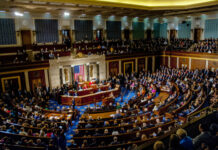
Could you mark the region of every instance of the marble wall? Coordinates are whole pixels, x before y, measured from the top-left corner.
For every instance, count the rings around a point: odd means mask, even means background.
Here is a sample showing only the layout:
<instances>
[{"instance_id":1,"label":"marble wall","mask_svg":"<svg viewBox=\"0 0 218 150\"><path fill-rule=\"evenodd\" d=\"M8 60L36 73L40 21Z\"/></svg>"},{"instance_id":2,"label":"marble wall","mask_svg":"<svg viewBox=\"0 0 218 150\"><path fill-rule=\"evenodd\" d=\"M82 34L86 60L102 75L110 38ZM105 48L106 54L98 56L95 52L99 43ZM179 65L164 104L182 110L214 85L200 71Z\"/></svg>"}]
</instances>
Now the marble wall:
<instances>
[{"instance_id":1,"label":"marble wall","mask_svg":"<svg viewBox=\"0 0 218 150\"><path fill-rule=\"evenodd\" d=\"M91 78L90 76L90 80L94 77L96 78L97 76L97 68L96 66L98 63L99 67L99 80L101 81L106 79L106 67L105 56L103 55L91 55L89 56L85 56L81 58L77 58L76 56L62 57L57 59L51 60L49 60L50 68L49 66L49 71L50 87L52 88L59 87L61 86L60 77L60 68L65 68L70 66L72 67L76 65L85 65L85 69L87 65L88 66L94 65L93 66L93 77ZM85 80L87 80L87 77L85 77ZM87 75L85 72L85 76L87 76ZM86 72L86 70L84 71Z\"/></svg>"}]
</instances>

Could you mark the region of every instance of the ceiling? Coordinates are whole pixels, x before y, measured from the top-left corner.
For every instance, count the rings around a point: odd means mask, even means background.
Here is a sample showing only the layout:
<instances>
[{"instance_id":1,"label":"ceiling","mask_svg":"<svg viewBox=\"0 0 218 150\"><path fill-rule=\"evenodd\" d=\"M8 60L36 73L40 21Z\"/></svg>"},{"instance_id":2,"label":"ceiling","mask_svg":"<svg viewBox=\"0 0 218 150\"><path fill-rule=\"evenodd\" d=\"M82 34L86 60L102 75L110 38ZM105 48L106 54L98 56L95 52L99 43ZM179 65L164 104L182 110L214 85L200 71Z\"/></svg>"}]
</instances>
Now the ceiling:
<instances>
[{"instance_id":1,"label":"ceiling","mask_svg":"<svg viewBox=\"0 0 218 150\"><path fill-rule=\"evenodd\" d=\"M206 13L216 11L218 10L218 0L145 0L87 0L0 0L0 10L4 10L8 12L15 10L23 11L27 11L32 13L36 13L40 14L48 12L55 16L60 16L63 12L67 11L73 15L71 16L78 16L84 14L88 16L92 16L101 14L103 16L109 16L113 15L122 17L123 16L135 17L144 18L149 17L156 18L154 17L176 16L181 15L185 16L190 15L194 13Z\"/></svg>"},{"instance_id":2,"label":"ceiling","mask_svg":"<svg viewBox=\"0 0 218 150\"><path fill-rule=\"evenodd\" d=\"M79 4L97 5L104 6L120 7L131 8L148 10L153 10L180 9L197 8L195 7L209 6L213 5L218 4L218 0L40 0L38 1L51 2L61 2Z\"/></svg>"}]
</instances>

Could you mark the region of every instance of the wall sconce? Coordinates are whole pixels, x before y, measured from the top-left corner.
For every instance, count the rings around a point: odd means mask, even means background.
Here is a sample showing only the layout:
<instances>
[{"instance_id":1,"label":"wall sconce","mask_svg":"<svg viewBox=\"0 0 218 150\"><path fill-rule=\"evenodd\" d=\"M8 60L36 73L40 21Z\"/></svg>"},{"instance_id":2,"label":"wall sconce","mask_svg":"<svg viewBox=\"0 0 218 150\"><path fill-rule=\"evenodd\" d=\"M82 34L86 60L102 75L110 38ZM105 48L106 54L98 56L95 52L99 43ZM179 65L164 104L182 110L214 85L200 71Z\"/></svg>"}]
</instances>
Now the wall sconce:
<instances>
[{"instance_id":1,"label":"wall sconce","mask_svg":"<svg viewBox=\"0 0 218 150\"><path fill-rule=\"evenodd\" d=\"M33 36L37 35L36 34L36 31L31 31L33 32Z\"/></svg>"},{"instance_id":2,"label":"wall sconce","mask_svg":"<svg viewBox=\"0 0 218 150\"><path fill-rule=\"evenodd\" d=\"M20 37L20 31L16 31L18 37L19 35Z\"/></svg>"}]
</instances>

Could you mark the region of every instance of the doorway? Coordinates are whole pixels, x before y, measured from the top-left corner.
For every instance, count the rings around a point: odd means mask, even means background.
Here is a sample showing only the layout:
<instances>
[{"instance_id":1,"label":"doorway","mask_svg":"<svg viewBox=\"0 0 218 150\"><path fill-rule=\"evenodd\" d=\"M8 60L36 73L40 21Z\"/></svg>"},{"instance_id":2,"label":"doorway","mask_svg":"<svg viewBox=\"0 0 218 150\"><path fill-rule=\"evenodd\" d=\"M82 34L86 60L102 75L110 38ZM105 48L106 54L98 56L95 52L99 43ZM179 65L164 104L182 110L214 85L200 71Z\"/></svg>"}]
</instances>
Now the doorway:
<instances>
[{"instance_id":1,"label":"doorway","mask_svg":"<svg viewBox=\"0 0 218 150\"><path fill-rule=\"evenodd\" d=\"M32 44L31 41L31 31L29 30L21 30L21 35L23 48L24 46L26 49L30 49Z\"/></svg>"},{"instance_id":2,"label":"doorway","mask_svg":"<svg viewBox=\"0 0 218 150\"><path fill-rule=\"evenodd\" d=\"M130 33L129 29L124 29L124 38L125 40L129 40L129 37Z\"/></svg>"},{"instance_id":3,"label":"doorway","mask_svg":"<svg viewBox=\"0 0 218 150\"><path fill-rule=\"evenodd\" d=\"M71 47L71 43L70 30L62 30L62 40L63 44L65 44L68 48Z\"/></svg>"},{"instance_id":4,"label":"doorway","mask_svg":"<svg viewBox=\"0 0 218 150\"><path fill-rule=\"evenodd\" d=\"M176 37L177 30L173 29L171 30L170 31L170 40L177 38Z\"/></svg>"},{"instance_id":5,"label":"doorway","mask_svg":"<svg viewBox=\"0 0 218 150\"><path fill-rule=\"evenodd\" d=\"M201 37L202 29L194 29L194 42L196 42L200 41Z\"/></svg>"},{"instance_id":6,"label":"doorway","mask_svg":"<svg viewBox=\"0 0 218 150\"><path fill-rule=\"evenodd\" d=\"M101 41L103 38L103 30L101 29L97 29L96 32L96 39L97 41Z\"/></svg>"},{"instance_id":7,"label":"doorway","mask_svg":"<svg viewBox=\"0 0 218 150\"><path fill-rule=\"evenodd\" d=\"M152 33L151 29L149 29L145 32L147 32L147 40L151 40L152 38Z\"/></svg>"}]
</instances>

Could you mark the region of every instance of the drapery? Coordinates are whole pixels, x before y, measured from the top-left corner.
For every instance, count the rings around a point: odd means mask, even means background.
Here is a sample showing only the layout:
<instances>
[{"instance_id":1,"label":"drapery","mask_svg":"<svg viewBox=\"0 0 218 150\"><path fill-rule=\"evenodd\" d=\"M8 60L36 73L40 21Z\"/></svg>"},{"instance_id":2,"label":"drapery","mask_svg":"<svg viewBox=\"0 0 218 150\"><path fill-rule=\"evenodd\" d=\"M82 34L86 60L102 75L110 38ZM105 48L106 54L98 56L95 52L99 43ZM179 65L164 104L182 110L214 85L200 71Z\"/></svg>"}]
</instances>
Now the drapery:
<instances>
[{"instance_id":1,"label":"drapery","mask_svg":"<svg viewBox=\"0 0 218 150\"><path fill-rule=\"evenodd\" d=\"M75 29L75 37L76 41L87 40L92 40L93 38L93 21L91 20L76 20L74 21Z\"/></svg>"},{"instance_id":2,"label":"drapery","mask_svg":"<svg viewBox=\"0 0 218 150\"><path fill-rule=\"evenodd\" d=\"M218 38L218 19L209 19L205 21L205 30L204 37L207 38Z\"/></svg>"},{"instance_id":3,"label":"drapery","mask_svg":"<svg viewBox=\"0 0 218 150\"><path fill-rule=\"evenodd\" d=\"M191 35L191 23L189 20L188 22L182 23L179 24L178 31L178 38L185 38L189 39Z\"/></svg>"},{"instance_id":4,"label":"drapery","mask_svg":"<svg viewBox=\"0 0 218 150\"><path fill-rule=\"evenodd\" d=\"M132 22L133 32L133 40L137 40L144 39L144 22Z\"/></svg>"},{"instance_id":5,"label":"drapery","mask_svg":"<svg viewBox=\"0 0 218 150\"><path fill-rule=\"evenodd\" d=\"M36 42L38 43L42 43L57 42L59 41L58 34L58 20L54 19L35 19L36 38Z\"/></svg>"},{"instance_id":6,"label":"drapery","mask_svg":"<svg viewBox=\"0 0 218 150\"><path fill-rule=\"evenodd\" d=\"M153 24L154 34L154 38L167 38L167 25L169 24L165 23L155 23Z\"/></svg>"},{"instance_id":7,"label":"drapery","mask_svg":"<svg viewBox=\"0 0 218 150\"><path fill-rule=\"evenodd\" d=\"M121 21L108 21L106 22L107 34L107 39L110 40L116 40L121 39Z\"/></svg>"},{"instance_id":8,"label":"drapery","mask_svg":"<svg viewBox=\"0 0 218 150\"><path fill-rule=\"evenodd\" d=\"M16 44L16 38L15 23L14 19L9 19L5 18L7 19L0 19L0 45L5 45Z\"/></svg>"}]
</instances>

